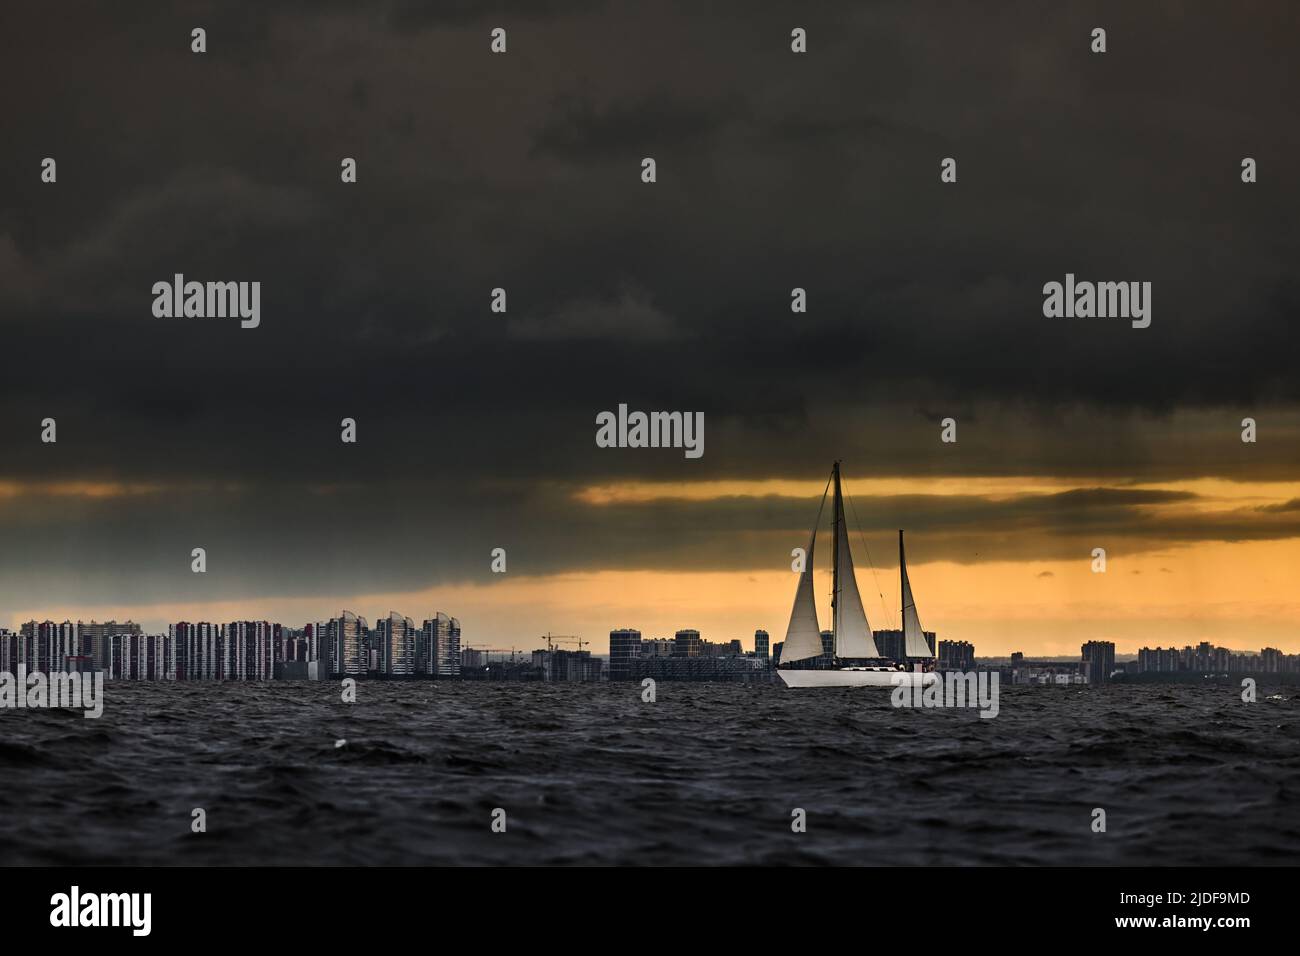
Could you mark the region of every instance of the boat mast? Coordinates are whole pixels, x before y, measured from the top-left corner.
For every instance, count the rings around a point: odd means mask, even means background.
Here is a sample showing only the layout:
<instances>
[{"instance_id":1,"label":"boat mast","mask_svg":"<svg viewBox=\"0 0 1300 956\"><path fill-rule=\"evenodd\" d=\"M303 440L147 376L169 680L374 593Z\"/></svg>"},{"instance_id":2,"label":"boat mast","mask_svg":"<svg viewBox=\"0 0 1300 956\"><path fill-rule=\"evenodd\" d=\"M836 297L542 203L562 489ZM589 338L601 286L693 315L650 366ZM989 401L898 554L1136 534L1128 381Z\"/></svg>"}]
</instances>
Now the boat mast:
<instances>
[{"instance_id":1,"label":"boat mast","mask_svg":"<svg viewBox=\"0 0 1300 956\"><path fill-rule=\"evenodd\" d=\"M832 554L833 582L831 606L832 614L832 662L838 655L838 621L837 608L840 589L839 574L840 562L839 557L840 523L843 519L840 473L840 460L835 460L833 467L834 497L834 520L832 542Z\"/></svg>"},{"instance_id":2,"label":"boat mast","mask_svg":"<svg viewBox=\"0 0 1300 956\"><path fill-rule=\"evenodd\" d=\"M904 658L905 667L908 657L907 648L904 582L906 573L905 568L903 537L903 530L899 528L899 551L900 573L900 627L902 631Z\"/></svg>"}]
</instances>

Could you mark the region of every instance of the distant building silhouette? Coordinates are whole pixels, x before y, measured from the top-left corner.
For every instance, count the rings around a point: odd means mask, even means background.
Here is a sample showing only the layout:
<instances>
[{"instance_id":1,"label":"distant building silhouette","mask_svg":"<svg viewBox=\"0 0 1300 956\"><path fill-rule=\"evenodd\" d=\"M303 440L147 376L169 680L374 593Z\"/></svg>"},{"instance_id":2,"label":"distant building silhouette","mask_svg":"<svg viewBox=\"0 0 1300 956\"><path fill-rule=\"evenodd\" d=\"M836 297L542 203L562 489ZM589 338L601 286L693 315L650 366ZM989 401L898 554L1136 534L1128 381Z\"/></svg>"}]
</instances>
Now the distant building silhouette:
<instances>
[{"instance_id":1,"label":"distant building silhouette","mask_svg":"<svg viewBox=\"0 0 1300 956\"><path fill-rule=\"evenodd\" d=\"M895 661L907 661L905 650L906 645L904 633L901 629L883 629L873 631L873 637L878 651L883 658ZM922 631L931 654L935 654L936 646L936 632L930 631Z\"/></svg>"},{"instance_id":2,"label":"distant building silhouette","mask_svg":"<svg viewBox=\"0 0 1300 956\"><path fill-rule=\"evenodd\" d=\"M386 676L413 676L416 672L416 628L413 620L391 610L388 616L377 621L374 634L379 654L379 671Z\"/></svg>"},{"instance_id":3,"label":"distant building silhouette","mask_svg":"<svg viewBox=\"0 0 1300 956\"><path fill-rule=\"evenodd\" d=\"M1084 671L1087 675L1090 684L1097 685L1107 682L1115 668L1115 646L1113 642L1101 641L1089 641L1081 646L1081 654Z\"/></svg>"},{"instance_id":4,"label":"distant building silhouette","mask_svg":"<svg viewBox=\"0 0 1300 956\"><path fill-rule=\"evenodd\" d=\"M459 619L438 611L433 618L424 621L416 642L415 673L440 677L460 677L463 658L461 644L461 629Z\"/></svg>"},{"instance_id":5,"label":"distant building silhouette","mask_svg":"<svg viewBox=\"0 0 1300 956\"><path fill-rule=\"evenodd\" d=\"M937 666L943 670L954 670L969 671L975 669L974 659L975 653L974 645L965 641L939 641L938 646L938 657Z\"/></svg>"},{"instance_id":6,"label":"distant building silhouette","mask_svg":"<svg viewBox=\"0 0 1300 956\"><path fill-rule=\"evenodd\" d=\"M330 673L343 675L363 675L369 670L368 626L365 619L345 609L338 618L331 619L326 626L328 645L330 649Z\"/></svg>"},{"instance_id":7,"label":"distant building silhouette","mask_svg":"<svg viewBox=\"0 0 1300 956\"><path fill-rule=\"evenodd\" d=\"M642 657L642 639L640 630L624 628L610 631L609 680L614 681L632 680L632 662Z\"/></svg>"},{"instance_id":8,"label":"distant building silhouette","mask_svg":"<svg viewBox=\"0 0 1300 956\"><path fill-rule=\"evenodd\" d=\"M207 622L180 622L169 626L169 635L173 640L177 679L191 681L224 679L224 641L220 626Z\"/></svg>"}]
</instances>

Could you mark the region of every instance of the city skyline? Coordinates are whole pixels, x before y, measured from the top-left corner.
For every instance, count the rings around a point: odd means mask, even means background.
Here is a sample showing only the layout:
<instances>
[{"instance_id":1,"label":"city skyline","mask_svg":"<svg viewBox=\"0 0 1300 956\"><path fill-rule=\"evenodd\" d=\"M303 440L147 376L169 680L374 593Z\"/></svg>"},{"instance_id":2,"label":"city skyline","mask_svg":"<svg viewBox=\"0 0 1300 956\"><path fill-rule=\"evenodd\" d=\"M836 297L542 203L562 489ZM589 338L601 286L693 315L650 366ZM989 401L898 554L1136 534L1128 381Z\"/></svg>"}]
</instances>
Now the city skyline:
<instances>
[{"instance_id":1,"label":"city skyline","mask_svg":"<svg viewBox=\"0 0 1300 956\"><path fill-rule=\"evenodd\" d=\"M693 628L678 629L671 638L646 636L637 628L611 629L607 656L587 650L591 642L572 635L547 635L506 648L463 642L459 620L441 612L417 627L412 619L393 611L370 627L366 618L344 609L337 618L296 627L268 621L176 622L163 634L149 634L135 622L25 622L17 632L0 627L0 676L24 686L26 674L104 673L113 680L205 682L317 681L332 678L607 681L774 681L787 665L783 641L771 646L768 632L756 630L751 651L739 639L712 641ZM1300 675L1300 656L1267 646L1251 652L1207 643L1179 647L1143 646L1136 655L1117 654L1113 642L1087 641L1075 655L1036 656L1017 651L1008 657L979 656L970 642L941 640L935 632L924 632L929 658L940 672L998 671L1012 683L1101 685L1113 680L1163 674L1163 680L1237 675ZM908 648L902 630L876 630L873 635L882 658L903 668L922 665ZM822 655L789 664L799 670L833 670L839 661L832 630L821 631Z\"/></svg>"},{"instance_id":2,"label":"city skyline","mask_svg":"<svg viewBox=\"0 0 1300 956\"><path fill-rule=\"evenodd\" d=\"M277 643L282 628L287 641L294 633L311 648L334 647L338 634L323 635L340 620L353 620L360 629L357 634L379 639L386 633L385 623L402 621L418 641L422 629L427 635L430 624L447 622L454 628L456 644L460 646L461 627L459 619L438 611L420 627L396 610L372 619L344 608L337 618L316 617L300 622L251 617L179 619L152 626L128 617L103 619L32 617L12 626L0 625L0 635L13 634L38 626L79 627L82 634L110 635L128 633L146 637L176 635L179 628L209 627L221 632L228 627L242 628L264 624L273 629ZM734 646L747 654L769 657L784 643L762 627L740 637L712 634L690 626L675 626L661 632L637 627L609 628L603 650L590 651L601 656L613 656L615 634L634 634L638 644L672 644L684 634L691 634L706 647ZM1083 644L1111 645L1115 657L1136 662L1148 653L1211 649L1243 657L1273 654L1290 655L1296 653L1264 642L1253 646L1243 643L1220 645L1208 640L1193 642L1148 642L1131 650L1116 648L1113 641L1092 639ZM512 637L505 641L510 647L493 647L487 640L463 645L467 648L487 649L489 653L529 652L555 638L565 643L578 643L583 647L600 648L602 640L549 632ZM973 656L974 643L966 639L942 637L928 629L925 634L933 652L936 644L963 647ZM979 661L1009 660L1026 656L1026 648L1020 647L1012 651L980 652ZM1051 652L1028 648L1028 658L1043 659L1070 654L1068 647ZM882 636L897 638L903 633L895 627L872 628L878 642ZM416 668L424 668L414 643L409 651L416 656L409 662ZM828 627L822 630L824 642L832 632ZM113 630L114 626L126 629L120 632Z\"/></svg>"}]
</instances>

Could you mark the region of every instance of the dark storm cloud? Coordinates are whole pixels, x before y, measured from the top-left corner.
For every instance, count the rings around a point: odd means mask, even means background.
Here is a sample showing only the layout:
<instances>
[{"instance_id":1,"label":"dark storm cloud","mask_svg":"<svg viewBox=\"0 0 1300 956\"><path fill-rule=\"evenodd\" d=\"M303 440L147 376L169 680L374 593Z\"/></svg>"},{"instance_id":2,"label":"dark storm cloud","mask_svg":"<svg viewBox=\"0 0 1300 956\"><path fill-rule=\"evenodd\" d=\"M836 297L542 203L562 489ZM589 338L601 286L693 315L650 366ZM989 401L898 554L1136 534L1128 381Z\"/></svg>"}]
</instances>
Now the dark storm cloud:
<instances>
[{"instance_id":1,"label":"dark storm cloud","mask_svg":"<svg viewBox=\"0 0 1300 956\"><path fill-rule=\"evenodd\" d=\"M230 481L140 487L111 498L35 492L0 500L7 547L0 552L0 574L13 596L68 592L81 601L216 600L246 596L329 595L341 592L418 590L438 581L491 582L488 558L493 547L507 544L512 574L623 570L768 570L788 566L791 547L804 546L818 506L815 498L737 496L708 501L669 499L594 506L576 498L571 486L497 483L467 489L463 482L373 480L355 483L252 486ZM1300 517L1293 513L1261 521L1249 511L1174 515L1162 507L1196 500L1190 494L1125 490L1078 489L1063 493L995 499L977 495L892 495L850 500L847 511L858 563L884 569L895 566L895 528L907 523L914 562L1085 559L1102 542L1112 557L1211 541L1261 541L1300 536ZM204 546L209 570L199 577L189 569L190 548Z\"/></svg>"},{"instance_id":2,"label":"dark storm cloud","mask_svg":"<svg viewBox=\"0 0 1300 956\"><path fill-rule=\"evenodd\" d=\"M514 21L577 15L596 10L606 5L606 0L509 0L487 4L477 0L444 0L438 3L427 0L392 0L392 2L367 5L372 9L386 10L383 20L395 28L420 30L446 25L459 25L478 22L491 22L495 25L503 25Z\"/></svg>"},{"instance_id":3,"label":"dark storm cloud","mask_svg":"<svg viewBox=\"0 0 1300 956\"><path fill-rule=\"evenodd\" d=\"M532 481L819 475L841 455L863 475L1059 473L1115 480L1203 475L1295 479L1297 182L1286 165L1299 151L1291 10L1282 3L1192 17L1156 7L872 4L572 3L215 4L168 7L47 3L8 13L0 104L6 118L0 187L0 480L153 479L179 492L93 506L1 511L4 539L35 543L46 566L81 566L111 544L138 578L200 534L246 550L247 585L320 586L331 567L382 581L447 574L487 542L518 541L534 567L707 565L760 564L750 537L807 524L803 508L775 502L762 521L745 502L592 509L522 490ZM890 501L867 510L914 508L942 555L974 555L963 528L1004 520L1019 535L978 551L1056 556L1052 536L1083 524L1180 539L1143 501L1098 490L1004 506L989 502ZM595 449L594 415L619 404L706 412L706 457ZM190 278L263 282L263 325L152 318L150 285L179 271ZM1065 276L1154 282L1154 323L1043 319L1040 288ZM1244 515L1211 530L1191 521L1186 535L1253 534ZM1243 446L1238 423L1247 413L1261 420L1261 443ZM1090 56L1088 30L1108 25L1112 52ZM938 416L959 418L959 444L938 444ZM488 29L511 30L507 56L488 54ZM791 26L807 26L811 53L789 53ZM1260 159L1260 183L1238 181L1243 155ZM958 184L938 183L939 159L958 158ZM43 417L59 419L59 444L38 444ZM358 419L359 445L338 442L342 417ZM57 186L37 181L45 155L59 159ZM358 158L359 183L339 183L341 157ZM208 28L208 54L189 53L189 30ZM641 157L659 159L659 183L640 183ZM197 495L207 481L238 483L239 494ZM809 313L789 312L791 287L808 289ZM508 315L488 311L495 286L509 292ZM301 493L312 484L349 489L332 496ZM1264 518L1265 537L1287 527Z\"/></svg>"},{"instance_id":4,"label":"dark storm cloud","mask_svg":"<svg viewBox=\"0 0 1300 956\"><path fill-rule=\"evenodd\" d=\"M745 101L737 96L723 102L696 102L684 97L672 97L661 91L635 102L616 102L599 111L590 99L565 99L554 106L554 115L535 133L534 144L537 153L549 153L570 160L626 160L648 145L670 149L681 148L718 134L729 124L746 117ZM653 144L647 142L647 131L653 131Z\"/></svg>"}]
</instances>

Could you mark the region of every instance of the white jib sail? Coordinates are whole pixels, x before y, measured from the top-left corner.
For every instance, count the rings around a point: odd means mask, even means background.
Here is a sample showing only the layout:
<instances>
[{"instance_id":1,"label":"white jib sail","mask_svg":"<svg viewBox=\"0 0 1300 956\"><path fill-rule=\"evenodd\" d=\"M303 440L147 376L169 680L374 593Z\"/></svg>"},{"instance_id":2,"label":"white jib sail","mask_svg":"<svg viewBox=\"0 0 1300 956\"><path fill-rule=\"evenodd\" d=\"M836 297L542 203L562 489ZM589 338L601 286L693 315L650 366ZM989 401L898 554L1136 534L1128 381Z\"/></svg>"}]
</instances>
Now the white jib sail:
<instances>
[{"instance_id":1,"label":"white jib sail","mask_svg":"<svg viewBox=\"0 0 1300 956\"><path fill-rule=\"evenodd\" d=\"M823 649L817 617L813 576L816 532L814 527L807 550L804 569L801 573L780 658L782 663L806 659L819 656L823 653Z\"/></svg>"}]
</instances>

